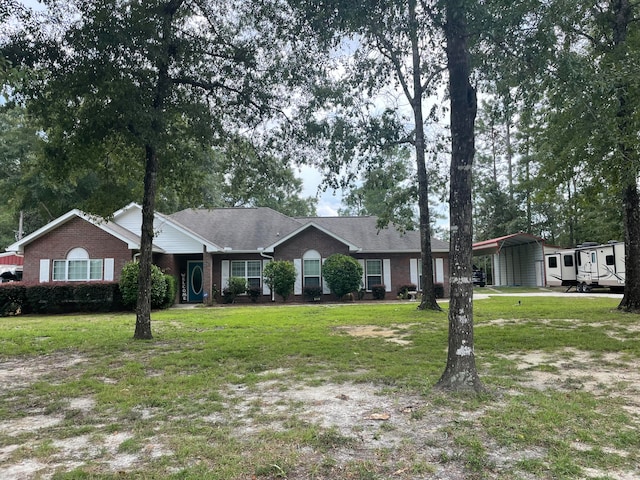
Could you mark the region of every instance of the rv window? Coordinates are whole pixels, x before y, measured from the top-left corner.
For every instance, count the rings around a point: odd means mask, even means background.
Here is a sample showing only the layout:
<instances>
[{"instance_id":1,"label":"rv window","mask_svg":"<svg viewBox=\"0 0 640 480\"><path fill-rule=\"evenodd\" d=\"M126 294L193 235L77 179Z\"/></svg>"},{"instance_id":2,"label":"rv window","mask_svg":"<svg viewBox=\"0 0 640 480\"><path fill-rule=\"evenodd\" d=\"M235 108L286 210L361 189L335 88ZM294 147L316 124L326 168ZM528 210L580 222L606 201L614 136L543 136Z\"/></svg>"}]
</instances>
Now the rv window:
<instances>
[{"instance_id":1,"label":"rv window","mask_svg":"<svg viewBox=\"0 0 640 480\"><path fill-rule=\"evenodd\" d=\"M571 255L564 255L564 266L567 267L572 267L573 265L573 256Z\"/></svg>"},{"instance_id":2,"label":"rv window","mask_svg":"<svg viewBox=\"0 0 640 480\"><path fill-rule=\"evenodd\" d=\"M551 268L557 268L557 258L555 257L549 257L548 260L548 267Z\"/></svg>"},{"instance_id":3,"label":"rv window","mask_svg":"<svg viewBox=\"0 0 640 480\"><path fill-rule=\"evenodd\" d=\"M614 256L612 255L607 255L605 259L606 263L606 265L614 265Z\"/></svg>"},{"instance_id":4,"label":"rv window","mask_svg":"<svg viewBox=\"0 0 640 480\"><path fill-rule=\"evenodd\" d=\"M597 259L596 261L596 256L595 252L592 252L591 255L591 263L596 263Z\"/></svg>"}]
</instances>

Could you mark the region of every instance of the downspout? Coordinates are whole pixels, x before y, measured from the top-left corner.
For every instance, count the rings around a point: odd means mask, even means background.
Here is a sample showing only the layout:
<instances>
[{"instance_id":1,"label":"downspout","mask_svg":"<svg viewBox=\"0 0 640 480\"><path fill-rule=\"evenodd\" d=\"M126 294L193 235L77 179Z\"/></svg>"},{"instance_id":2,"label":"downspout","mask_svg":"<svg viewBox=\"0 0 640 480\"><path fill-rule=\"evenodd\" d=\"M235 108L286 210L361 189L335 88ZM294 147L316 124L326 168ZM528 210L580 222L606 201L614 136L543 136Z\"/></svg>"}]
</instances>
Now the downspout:
<instances>
[{"instance_id":1,"label":"downspout","mask_svg":"<svg viewBox=\"0 0 640 480\"><path fill-rule=\"evenodd\" d=\"M272 261L274 260L274 257L266 254L264 252L264 248L260 247L256 250L258 250L261 256L261 257L266 258ZM271 301L274 302L275 302L275 295L273 290L270 286L271 297Z\"/></svg>"}]
</instances>

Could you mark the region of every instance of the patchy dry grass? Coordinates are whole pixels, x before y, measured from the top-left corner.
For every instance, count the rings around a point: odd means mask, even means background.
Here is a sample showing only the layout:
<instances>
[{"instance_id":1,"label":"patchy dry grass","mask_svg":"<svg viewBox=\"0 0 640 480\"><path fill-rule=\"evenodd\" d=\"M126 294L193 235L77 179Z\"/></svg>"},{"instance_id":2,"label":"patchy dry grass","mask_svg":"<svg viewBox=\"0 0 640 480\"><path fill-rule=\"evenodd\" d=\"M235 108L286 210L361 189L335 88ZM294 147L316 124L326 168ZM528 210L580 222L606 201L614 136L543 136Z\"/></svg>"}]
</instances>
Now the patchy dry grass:
<instances>
[{"instance_id":1,"label":"patchy dry grass","mask_svg":"<svg viewBox=\"0 0 640 480\"><path fill-rule=\"evenodd\" d=\"M0 320L0 344L6 347L0 358L0 479L109 479L132 478L219 479L609 479L626 480L640 477L639 373L640 337L636 317L616 312L614 299L587 300L576 296L558 299L517 300L502 297L475 302L478 369L491 394L482 397L448 396L430 390L444 367L446 355L446 314L417 312L414 304L215 308L162 311L154 315L154 341L132 342L133 316L14 317Z\"/></svg>"}]
</instances>

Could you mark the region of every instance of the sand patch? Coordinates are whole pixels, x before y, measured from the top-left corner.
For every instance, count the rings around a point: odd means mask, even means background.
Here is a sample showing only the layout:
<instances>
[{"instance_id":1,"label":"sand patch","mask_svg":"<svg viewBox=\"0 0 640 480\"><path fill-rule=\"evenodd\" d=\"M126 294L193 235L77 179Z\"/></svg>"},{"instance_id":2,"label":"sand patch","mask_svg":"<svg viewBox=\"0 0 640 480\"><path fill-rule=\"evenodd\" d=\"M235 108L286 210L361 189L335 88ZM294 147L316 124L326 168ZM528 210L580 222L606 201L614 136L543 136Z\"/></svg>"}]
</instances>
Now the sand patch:
<instances>
[{"instance_id":1,"label":"sand patch","mask_svg":"<svg viewBox=\"0 0 640 480\"><path fill-rule=\"evenodd\" d=\"M411 341L406 339L409 334L406 329L406 328L411 326L411 324L407 324L403 325L393 325L389 327L385 327L373 325L345 326L336 328L337 331L341 331L355 337L374 338L380 338L390 342L396 343L400 345L407 345L411 344Z\"/></svg>"}]
</instances>

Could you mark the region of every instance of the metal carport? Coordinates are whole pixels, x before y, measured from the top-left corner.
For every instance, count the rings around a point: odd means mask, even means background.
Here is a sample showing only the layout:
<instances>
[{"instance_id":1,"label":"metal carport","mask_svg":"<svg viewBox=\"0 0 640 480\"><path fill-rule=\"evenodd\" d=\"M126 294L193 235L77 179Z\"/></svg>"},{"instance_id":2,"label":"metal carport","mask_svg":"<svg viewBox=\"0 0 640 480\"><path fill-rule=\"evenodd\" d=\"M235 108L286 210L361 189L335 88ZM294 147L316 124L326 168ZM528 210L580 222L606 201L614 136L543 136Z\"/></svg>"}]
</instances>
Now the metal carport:
<instances>
[{"instance_id":1,"label":"metal carport","mask_svg":"<svg viewBox=\"0 0 640 480\"><path fill-rule=\"evenodd\" d=\"M492 283L496 286L544 286L545 282L544 261L544 240L534 235L521 232L472 244L474 257L489 256L491 260Z\"/></svg>"}]
</instances>

